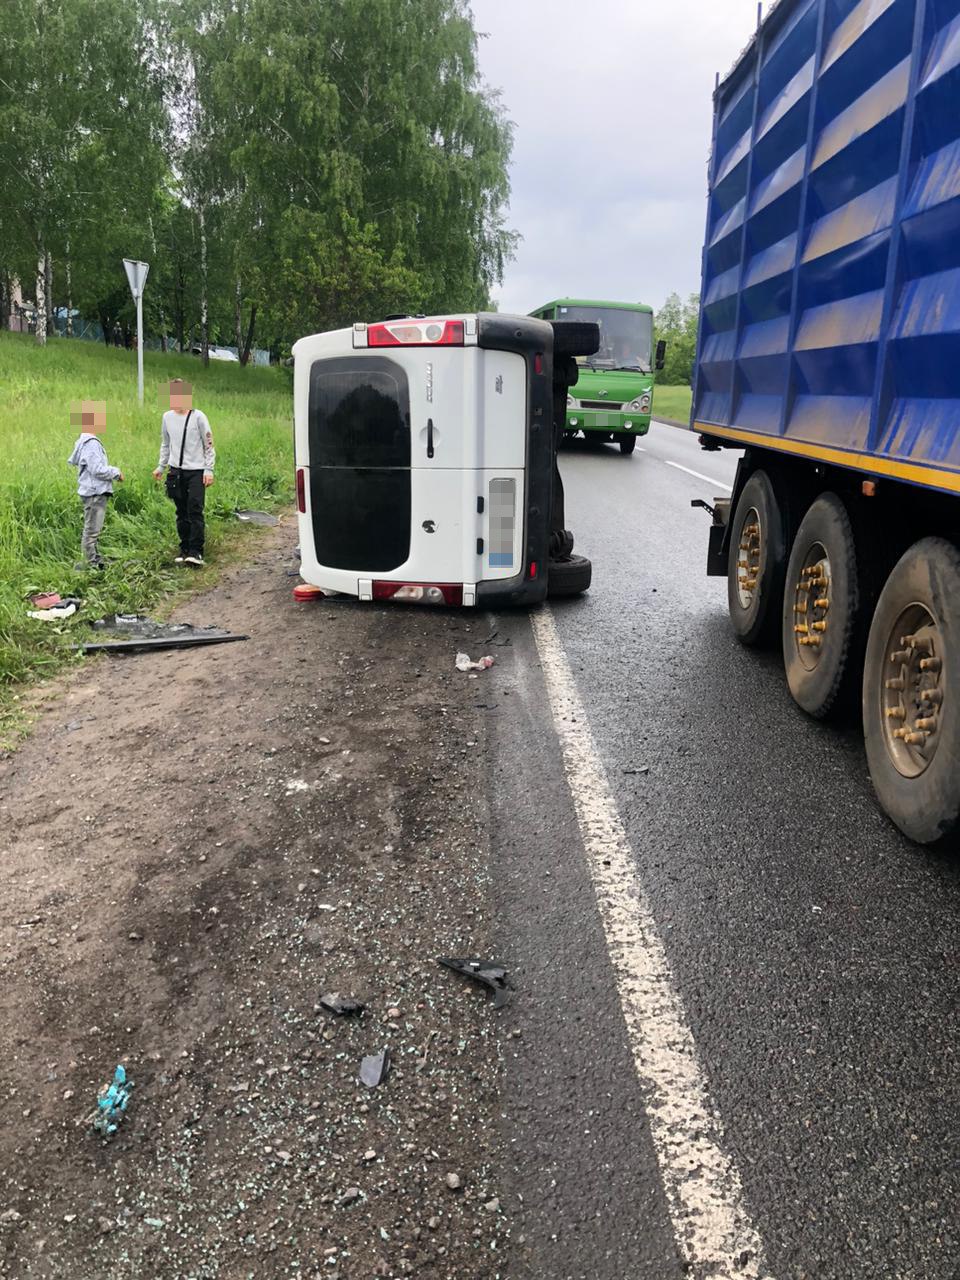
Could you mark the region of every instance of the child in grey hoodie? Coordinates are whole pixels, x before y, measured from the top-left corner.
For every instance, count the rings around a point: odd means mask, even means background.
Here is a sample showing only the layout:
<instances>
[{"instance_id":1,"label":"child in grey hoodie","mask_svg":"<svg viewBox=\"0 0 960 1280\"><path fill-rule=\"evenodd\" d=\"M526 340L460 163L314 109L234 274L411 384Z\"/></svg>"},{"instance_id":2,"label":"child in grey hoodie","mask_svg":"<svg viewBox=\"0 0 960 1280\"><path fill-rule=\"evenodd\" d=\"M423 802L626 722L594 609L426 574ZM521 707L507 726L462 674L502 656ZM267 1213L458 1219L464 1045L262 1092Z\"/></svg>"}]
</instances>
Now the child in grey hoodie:
<instances>
[{"instance_id":1,"label":"child in grey hoodie","mask_svg":"<svg viewBox=\"0 0 960 1280\"><path fill-rule=\"evenodd\" d=\"M105 568L105 563L100 555L98 545L104 522L108 499L113 494L113 481L123 481L123 475L119 469L110 465L104 447L99 438L106 429L106 402L83 401L79 407L71 412L71 422L81 427L81 433L68 460L68 464L78 468L78 494L83 505L84 517L82 540L82 553L85 559L78 567Z\"/></svg>"}]
</instances>

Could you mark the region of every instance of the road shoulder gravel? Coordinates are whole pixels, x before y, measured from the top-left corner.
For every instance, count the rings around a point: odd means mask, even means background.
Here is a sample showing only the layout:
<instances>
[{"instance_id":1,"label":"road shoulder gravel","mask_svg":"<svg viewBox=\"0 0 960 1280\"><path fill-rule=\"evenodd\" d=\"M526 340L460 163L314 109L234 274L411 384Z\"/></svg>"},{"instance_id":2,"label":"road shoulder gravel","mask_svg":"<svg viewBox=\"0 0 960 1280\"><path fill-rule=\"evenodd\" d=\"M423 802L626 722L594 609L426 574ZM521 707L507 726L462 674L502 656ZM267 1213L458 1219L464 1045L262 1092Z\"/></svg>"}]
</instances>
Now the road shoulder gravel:
<instances>
[{"instance_id":1,"label":"road shoulder gravel","mask_svg":"<svg viewBox=\"0 0 960 1280\"><path fill-rule=\"evenodd\" d=\"M0 762L0 1097L0 1275L102 1277L275 1275L477 1277L496 1276L510 1224L498 1184L499 1017L485 992L435 964L437 955L484 953L490 940L487 816L483 799L484 701L497 669L473 679L452 667L459 648L478 655L485 622L473 615L291 601L292 527L265 533L251 562L178 610L178 619L230 627L250 635L246 644L91 661L65 687L19 752ZM98 1091L122 1061L134 1083L128 1116L109 1144L90 1134L86 1121ZM392 1065L384 1084L370 1090L357 1082L362 1057L385 1049ZM368 1006L362 1018L337 1018L318 1008L321 993L353 995Z\"/></svg>"}]
</instances>

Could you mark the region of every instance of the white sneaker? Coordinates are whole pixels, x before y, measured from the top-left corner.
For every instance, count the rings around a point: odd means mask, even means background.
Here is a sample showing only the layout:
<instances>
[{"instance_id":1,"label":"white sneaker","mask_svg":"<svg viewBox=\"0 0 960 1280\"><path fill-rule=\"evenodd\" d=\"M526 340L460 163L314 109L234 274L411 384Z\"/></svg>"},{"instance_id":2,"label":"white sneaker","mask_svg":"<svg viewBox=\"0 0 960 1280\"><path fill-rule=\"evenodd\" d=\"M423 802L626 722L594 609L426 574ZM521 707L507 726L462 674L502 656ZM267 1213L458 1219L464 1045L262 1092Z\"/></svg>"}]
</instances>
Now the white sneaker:
<instances>
[{"instance_id":1,"label":"white sneaker","mask_svg":"<svg viewBox=\"0 0 960 1280\"><path fill-rule=\"evenodd\" d=\"M186 557L182 554L174 557L174 563L178 565L182 565L185 561Z\"/></svg>"},{"instance_id":2,"label":"white sneaker","mask_svg":"<svg viewBox=\"0 0 960 1280\"><path fill-rule=\"evenodd\" d=\"M202 556L198 555L188 555L183 558L183 563L186 564L197 567L202 567L204 564L204 560Z\"/></svg>"}]
</instances>

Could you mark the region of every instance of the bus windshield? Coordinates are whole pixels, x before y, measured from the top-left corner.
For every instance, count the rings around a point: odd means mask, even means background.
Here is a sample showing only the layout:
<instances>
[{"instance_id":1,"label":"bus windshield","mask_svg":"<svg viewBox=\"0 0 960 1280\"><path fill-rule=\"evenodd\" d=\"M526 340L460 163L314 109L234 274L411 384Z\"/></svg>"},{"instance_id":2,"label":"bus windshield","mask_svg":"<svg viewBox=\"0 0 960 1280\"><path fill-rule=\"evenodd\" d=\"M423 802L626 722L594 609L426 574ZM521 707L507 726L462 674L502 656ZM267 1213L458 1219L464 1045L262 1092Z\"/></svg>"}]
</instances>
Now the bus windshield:
<instances>
[{"instance_id":1,"label":"bus windshield","mask_svg":"<svg viewBox=\"0 0 960 1280\"><path fill-rule=\"evenodd\" d=\"M572 306L557 307L557 319L597 323L600 328L600 347L594 355L578 358L578 362L587 368L651 372L653 328L651 313L608 307Z\"/></svg>"}]
</instances>

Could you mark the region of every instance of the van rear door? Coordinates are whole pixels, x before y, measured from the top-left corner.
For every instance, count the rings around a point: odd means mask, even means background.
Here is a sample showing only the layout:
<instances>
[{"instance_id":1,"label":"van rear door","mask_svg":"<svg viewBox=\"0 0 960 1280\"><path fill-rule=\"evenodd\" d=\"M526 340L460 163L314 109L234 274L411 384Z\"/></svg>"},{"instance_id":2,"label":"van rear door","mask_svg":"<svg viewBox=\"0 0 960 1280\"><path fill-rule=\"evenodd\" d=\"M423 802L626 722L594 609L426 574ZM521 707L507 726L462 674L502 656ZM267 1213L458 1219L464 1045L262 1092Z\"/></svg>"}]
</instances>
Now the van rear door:
<instances>
[{"instance_id":1,"label":"van rear door","mask_svg":"<svg viewBox=\"0 0 960 1280\"><path fill-rule=\"evenodd\" d=\"M310 470L310 504L317 562L334 569L389 572L406 563L410 552L411 508L411 434L408 377L401 364L380 354L316 360L310 370L308 425Z\"/></svg>"}]
</instances>

